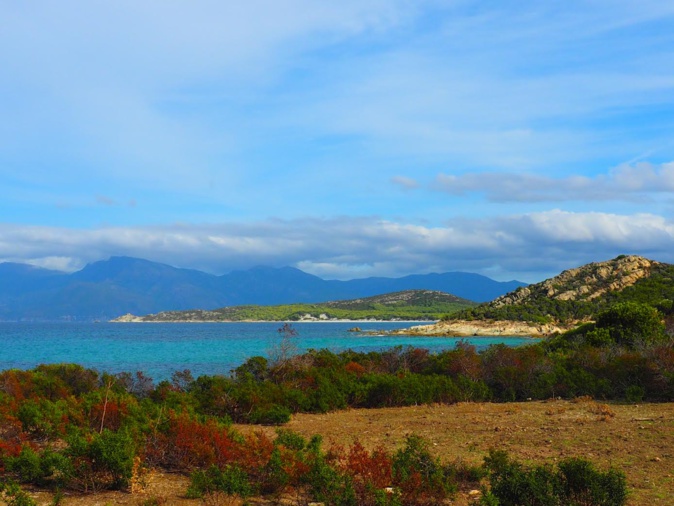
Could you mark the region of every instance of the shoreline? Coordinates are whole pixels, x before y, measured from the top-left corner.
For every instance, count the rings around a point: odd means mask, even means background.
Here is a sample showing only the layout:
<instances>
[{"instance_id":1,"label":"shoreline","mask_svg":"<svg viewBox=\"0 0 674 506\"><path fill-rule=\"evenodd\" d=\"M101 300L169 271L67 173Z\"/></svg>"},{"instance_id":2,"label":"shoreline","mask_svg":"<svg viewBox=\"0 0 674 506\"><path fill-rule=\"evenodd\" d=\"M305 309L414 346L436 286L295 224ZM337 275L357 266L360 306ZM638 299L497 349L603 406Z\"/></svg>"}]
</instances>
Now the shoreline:
<instances>
[{"instance_id":1,"label":"shoreline","mask_svg":"<svg viewBox=\"0 0 674 506\"><path fill-rule=\"evenodd\" d=\"M105 323L196 323L267 323L334 323L400 323L404 324L409 323L419 323L432 325L440 321L438 320L384 320L362 319L331 319L325 320L321 319L303 320L172 320L168 321L160 320L142 320L140 316L138 319L129 319L121 320L120 318L109 320Z\"/></svg>"}]
</instances>

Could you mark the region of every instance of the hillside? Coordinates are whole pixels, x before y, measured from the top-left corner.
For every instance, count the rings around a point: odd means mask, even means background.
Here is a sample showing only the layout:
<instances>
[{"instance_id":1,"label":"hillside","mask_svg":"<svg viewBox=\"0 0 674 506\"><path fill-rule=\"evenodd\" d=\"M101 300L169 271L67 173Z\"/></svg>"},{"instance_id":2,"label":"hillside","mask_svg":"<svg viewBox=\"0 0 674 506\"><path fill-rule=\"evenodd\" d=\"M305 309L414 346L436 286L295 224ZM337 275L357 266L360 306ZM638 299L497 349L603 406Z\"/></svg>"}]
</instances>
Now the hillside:
<instances>
[{"instance_id":1,"label":"hillside","mask_svg":"<svg viewBox=\"0 0 674 506\"><path fill-rule=\"evenodd\" d=\"M428 334L477 335L544 335L565 330L582 321L591 320L593 316L611 304L617 302L631 301L650 304L656 306L664 300L674 300L674 266L637 256L622 255L608 261L592 263L576 268L567 270L554 277L541 282L517 289L490 302L452 314L437 326L413 328L413 333Z\"/></svg>"},{"instance_id":2,"label":"hillside","mask_svg":"<svg viewBox=\"0 0 674 506\"><path fill-rule=\"evenodd\" d=\"M498 282L481 275L461 272L435 273L394 278L368 278L345 281L325 280L292 267L273 268L261 266L242 271L235 271L219 276L189 269L183 269L142 259L126 257L113 257L107 260L91 263L81 270L70 274L33 267L24 264L0 263L0 320L10 321L59 320L108 320L127 313L143 315L163 311L177 311L199 308L207 310L224 307L253 305L312 304L328 300L348 300L371 297L379 294L411 290L428 290L452 293L464 299L482 302L495 298L525 284L516 281Z\"/></svg>"},{"instance_id":3,"label":"hillside","mask_svg":"<svg viewBox=\"0 0 674 506\"><path fill-rule=\"evenodd\" d=\"M226 307L210 311L206 310L168 311L139 317L127 315L112 321L123 322L178 322L259 321L311 321L344 320L437 320L459 310L474 306L475 303L443 292L427 290L410 290L352 300L332 301L316 304L294 304L267 306L249 305Z\"/></svg>"}]
</instances>

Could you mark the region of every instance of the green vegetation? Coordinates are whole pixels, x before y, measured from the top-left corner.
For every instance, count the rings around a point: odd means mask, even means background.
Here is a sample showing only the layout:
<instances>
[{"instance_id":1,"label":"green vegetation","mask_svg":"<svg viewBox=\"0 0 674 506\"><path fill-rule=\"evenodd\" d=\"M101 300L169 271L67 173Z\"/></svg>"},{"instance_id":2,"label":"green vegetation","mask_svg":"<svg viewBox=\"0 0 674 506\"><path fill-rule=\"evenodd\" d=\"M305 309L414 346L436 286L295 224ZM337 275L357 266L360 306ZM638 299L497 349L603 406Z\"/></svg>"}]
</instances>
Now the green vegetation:
<instances>
[{"instance_id":1,"label":"green vegetation","mask_svg":"<svg viewBox=\"0 0 674 506\"><path fill-rule=\"evenodd\" d=\"M619 302L596 314L594 323L586 323L572 330L551 339L545 344L549 349L578 348L583 346L604 347L618 346L630 349L638 349L654 345L666 343L670 339L666 332L662 313L649 305L632 302Z\"/></svg>"},{"instance_id":2,"label":"green vegetation","mask_svg":"<svg viewBox=\"0 0 674 506\"><path fill-rule=\"evenodd\" d=\"M360 299L312 304L293 304L270 306L260 306L256 305L227 307L211 311L199 310L164 312L144 317L143 321L296 321L308 318L323 320L337 319L354 320L437 320L462 309L475 306L475 303L446 293L426 290L411 290Z\"/></svg>"},{"instance_id":3,"label":"green vegetation","mask_svg":"<svg viewBox=\"0 0 674 506\"><path fill-rule=\"evenodd\" d=\"M599 471L588 461L576 458L566 459L558 463L556 467L548 466L539 466L528 468L510 459L505 451L492 451L485 459L485 465L489 473L490 488L482 498L481 504L485 506L499 505L504 506L541 506L572 505L623 506L627 499L625 478L623 474L613 470Z\"/></svg>"}]
</instances>

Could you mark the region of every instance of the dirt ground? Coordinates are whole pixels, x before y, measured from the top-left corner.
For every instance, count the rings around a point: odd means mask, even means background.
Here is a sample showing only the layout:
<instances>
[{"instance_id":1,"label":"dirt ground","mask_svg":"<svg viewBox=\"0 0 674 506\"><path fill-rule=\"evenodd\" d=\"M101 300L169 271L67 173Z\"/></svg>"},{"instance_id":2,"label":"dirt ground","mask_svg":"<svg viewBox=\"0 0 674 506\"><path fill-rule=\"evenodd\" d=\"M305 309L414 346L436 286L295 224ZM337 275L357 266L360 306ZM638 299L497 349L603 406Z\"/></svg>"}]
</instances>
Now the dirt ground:
<instances>
[{"instance_id":1,"label":"dirt ground","mask_svg":"<svg viewBox=\"0 0 674 506\"><path fill-rule=\"evenodd\" d=\"M459 460L479 465L490 448L505 449L516 459L530 463L551 463L567 457L585 457L601 468L614 467L626 473L630 494L628 505L674 505L674 403L628 405L600 403L589 399L499 404L483 403L466 403L385 409L352 410L322 415L296 415L285 427L307 436L322 434L325 448L333 444L349 445L357 439L369 449L380 445L393 450L403 443L406 434L414 433L427 439L436 455L446 462ZM86 496L66 496L61 504L66 506L97 505L196 505L204 502L182 498L189 482L185 476L155 473L150 475L145 492L132 494L117 492ZM270 427L236 426L240 431L263 430L273 435L275 429ZM51 495L39 492L31 494L42 504L50 504ZM470 504L466 493L458 495L453 505ZM210 504L239 504L220 497ZM284 498L284 504L301 504L291 498Z\"/></svg>"}]
</instances>

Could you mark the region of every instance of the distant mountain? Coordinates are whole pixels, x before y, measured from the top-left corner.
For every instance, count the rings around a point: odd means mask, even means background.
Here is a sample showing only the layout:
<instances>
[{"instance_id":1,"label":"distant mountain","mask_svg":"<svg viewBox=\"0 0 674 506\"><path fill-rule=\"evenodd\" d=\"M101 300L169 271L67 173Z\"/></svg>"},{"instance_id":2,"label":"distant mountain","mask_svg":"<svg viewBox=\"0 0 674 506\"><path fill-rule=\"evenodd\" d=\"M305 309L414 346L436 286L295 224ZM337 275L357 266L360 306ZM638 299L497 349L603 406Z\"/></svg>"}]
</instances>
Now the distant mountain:
<instances>
[{"instance_id":1,"label":"distant mountain","mask_svg":"<svg viewBox=\"0 0 674 506\"><path fill-rule=\"evenodd\" d=\"M193 309L209 309L250 304L267 305L297 303L314 303L319 301L353 299L406 290L418 289L443 291L465 299L480 302L491 300L525 284L517 281L498 282L483 276L461 272L407 276L400 278L371 278L346 281L325 280L291 267L277 268L259 267L217 276L194 270L176 268L168 265L130 257L113 257L108 260L92 263L76 273L69 274L13 263L0 263L0 320L108 320L127 313L140 315L165 311Z\"/></svg>"}]
</instances>

